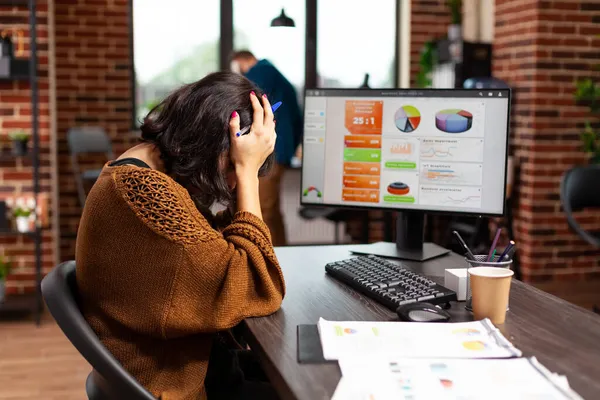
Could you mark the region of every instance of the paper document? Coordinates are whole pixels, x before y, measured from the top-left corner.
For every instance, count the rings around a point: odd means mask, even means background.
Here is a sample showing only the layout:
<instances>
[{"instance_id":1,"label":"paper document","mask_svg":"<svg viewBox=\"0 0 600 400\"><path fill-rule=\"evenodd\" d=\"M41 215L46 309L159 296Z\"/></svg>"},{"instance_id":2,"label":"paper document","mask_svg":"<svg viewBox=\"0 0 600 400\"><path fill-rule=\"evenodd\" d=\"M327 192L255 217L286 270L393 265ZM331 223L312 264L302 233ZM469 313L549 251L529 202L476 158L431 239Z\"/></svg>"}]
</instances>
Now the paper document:
<instances>
[{"instance_id":1,"label":"paper document","mask_svg":"<svg viewBox=\"0 0 600 400\"><path fill-rule=\"evenodd\" d=\"M384 400L388 399L399 400L403 399L402 395L397 386L397 384L392 378L384 379L376 377L367 381L363 375L362 379L358 379L349 377L342 377L339 382L335 392L330 400Z\"/></svg>"},{"instance_id":2,"label":"paper document","mask_svg":"<svg viewBox=\"0 0 600 400\"><path fill-rule=\"evenodd\" d=\"M520 356L521 352L517 349L487 320L459 323L434 324L430 323L398 322L328 321L320 318L318 325L324 358L328 360L337 360L342 357L384 355L389 356L427 358L507 358Z\"/></svg>"},{"instance_id":3,"label":"paper document","mask_svg":"<svg viewBox=\"0 0 600 400\"><path fill-rule=\"evenodd\" d=\"M455 400L480 399L516 399L579 400L583 399L569 388L566 378L551 373L534 358L526 358L491 360L445 359L344 358L339 360L343 378L334 396L334 400L370 400L405 399L418 400L441 399Z\"/></svg>"}]
</instances>

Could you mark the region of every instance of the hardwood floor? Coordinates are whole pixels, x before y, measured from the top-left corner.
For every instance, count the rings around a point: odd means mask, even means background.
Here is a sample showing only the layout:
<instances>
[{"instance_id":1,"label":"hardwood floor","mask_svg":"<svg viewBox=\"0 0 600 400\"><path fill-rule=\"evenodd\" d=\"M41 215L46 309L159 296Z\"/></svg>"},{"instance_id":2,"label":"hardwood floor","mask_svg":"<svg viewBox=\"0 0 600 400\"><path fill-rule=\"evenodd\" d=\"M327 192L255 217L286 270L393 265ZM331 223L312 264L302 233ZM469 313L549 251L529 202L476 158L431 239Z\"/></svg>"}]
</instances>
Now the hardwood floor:
<instances>
[{"instance_id":1,"label":"hardwood floor","mask_svg":"<svg viewBox=\"0 0 600 400\"><path fill-rule=\"evenodd\" d=\"M68 400L79 400L86 399L85 390L85 380L91 368L70 343L49 315L46 315L38 328L30 319L19 322L0 321L0 400L23 400L27 399Z\"/></svg>"}]
</instances>

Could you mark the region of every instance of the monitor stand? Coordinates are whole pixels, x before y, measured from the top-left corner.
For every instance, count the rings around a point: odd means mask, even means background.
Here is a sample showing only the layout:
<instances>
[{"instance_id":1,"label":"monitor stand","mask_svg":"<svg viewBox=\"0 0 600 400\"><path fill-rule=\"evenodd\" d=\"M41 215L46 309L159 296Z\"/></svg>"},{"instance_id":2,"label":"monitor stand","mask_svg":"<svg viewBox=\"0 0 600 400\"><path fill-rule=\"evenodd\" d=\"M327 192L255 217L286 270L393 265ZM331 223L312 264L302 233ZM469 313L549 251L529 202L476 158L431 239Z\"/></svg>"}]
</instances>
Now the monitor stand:
<instances>
[{"instance_id":1,"label":"monitor stand","mask_svg":"<svg viewBox=\"0 0 600 400\"><path fill-rule=\"evenodd\" d=\"M447 254L451 251L431 242L424 243L424 213L420 212L400 212L397 217L396 226L396 243L382 242L375 243L365 246L360 246L360 249L352 250L352 252L359 254L369 254L393 258L417 261L424 261Z\"/></svg>"}]
</instances>

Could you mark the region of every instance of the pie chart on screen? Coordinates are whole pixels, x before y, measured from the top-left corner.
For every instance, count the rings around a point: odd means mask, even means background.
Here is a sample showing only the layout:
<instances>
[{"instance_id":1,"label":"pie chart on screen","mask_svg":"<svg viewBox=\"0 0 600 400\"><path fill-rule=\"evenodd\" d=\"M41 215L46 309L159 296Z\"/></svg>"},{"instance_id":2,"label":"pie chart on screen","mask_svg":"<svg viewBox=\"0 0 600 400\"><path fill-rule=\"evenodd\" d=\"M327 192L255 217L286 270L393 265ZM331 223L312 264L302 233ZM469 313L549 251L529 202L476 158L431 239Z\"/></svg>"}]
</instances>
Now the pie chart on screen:
<instances>
[{"instance_id":1,"label":"pie chart on screen","mask_svg":"<svg viewBox=\"0 0 600 400\"><path fill-rule=\"evenodd\" d=\"M421 115L418 109L413 106L407 105L402 107L397 110L394 116L396 126L400 131L405 132L411 132L417 129L421 121Z\"/></svg>"},{"instance_id":2,"label":"pie chart on screen","mask_svg":"<svg viewBox=\"0 0 600 400\"><path fill-rule=\"evenodd\" d=\"M447 133L456 134L464 132L468 130L472 127L473 119L473 114L465 110L457 109L446 109L438 112L435 117L436 127L440 130Z\"/></svg>"}]
</instances>

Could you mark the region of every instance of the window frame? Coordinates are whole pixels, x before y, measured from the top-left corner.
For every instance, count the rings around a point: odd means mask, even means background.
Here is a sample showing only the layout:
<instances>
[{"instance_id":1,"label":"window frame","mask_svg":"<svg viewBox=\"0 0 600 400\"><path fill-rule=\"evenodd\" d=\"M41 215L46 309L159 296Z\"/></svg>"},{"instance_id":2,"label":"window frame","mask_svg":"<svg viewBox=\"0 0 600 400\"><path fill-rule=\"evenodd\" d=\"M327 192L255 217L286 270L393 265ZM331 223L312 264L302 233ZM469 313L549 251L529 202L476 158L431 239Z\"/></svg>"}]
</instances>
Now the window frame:
<instances>
[{"instance_id":1,"label":"window frame","mask_svg":"<svg viewBox=\"0 0 600 400\"><path fill-rule=\"evenodd\" d=\"M317 24L318 19L317 4L318 0L305 0L306 6L306 19L305 42L306 53L305 62L305 87L310 89L317 88L318 77L317 62ZM220 26L219 49L219 64L220 70L229 70L229 57L233 51L233 36L234 32L233 21L233 0L220 0ZM137 123L137 94L134 53L133 0L129 0L129 34L131 90L131 122L133 131L140 129ZM399 36L401 31L399 26L401 9L400 0L396 0L396 16L394 50L394 86L399 88L400 47L399 49L400 40Z\"/></svg>"}]
</instances>

